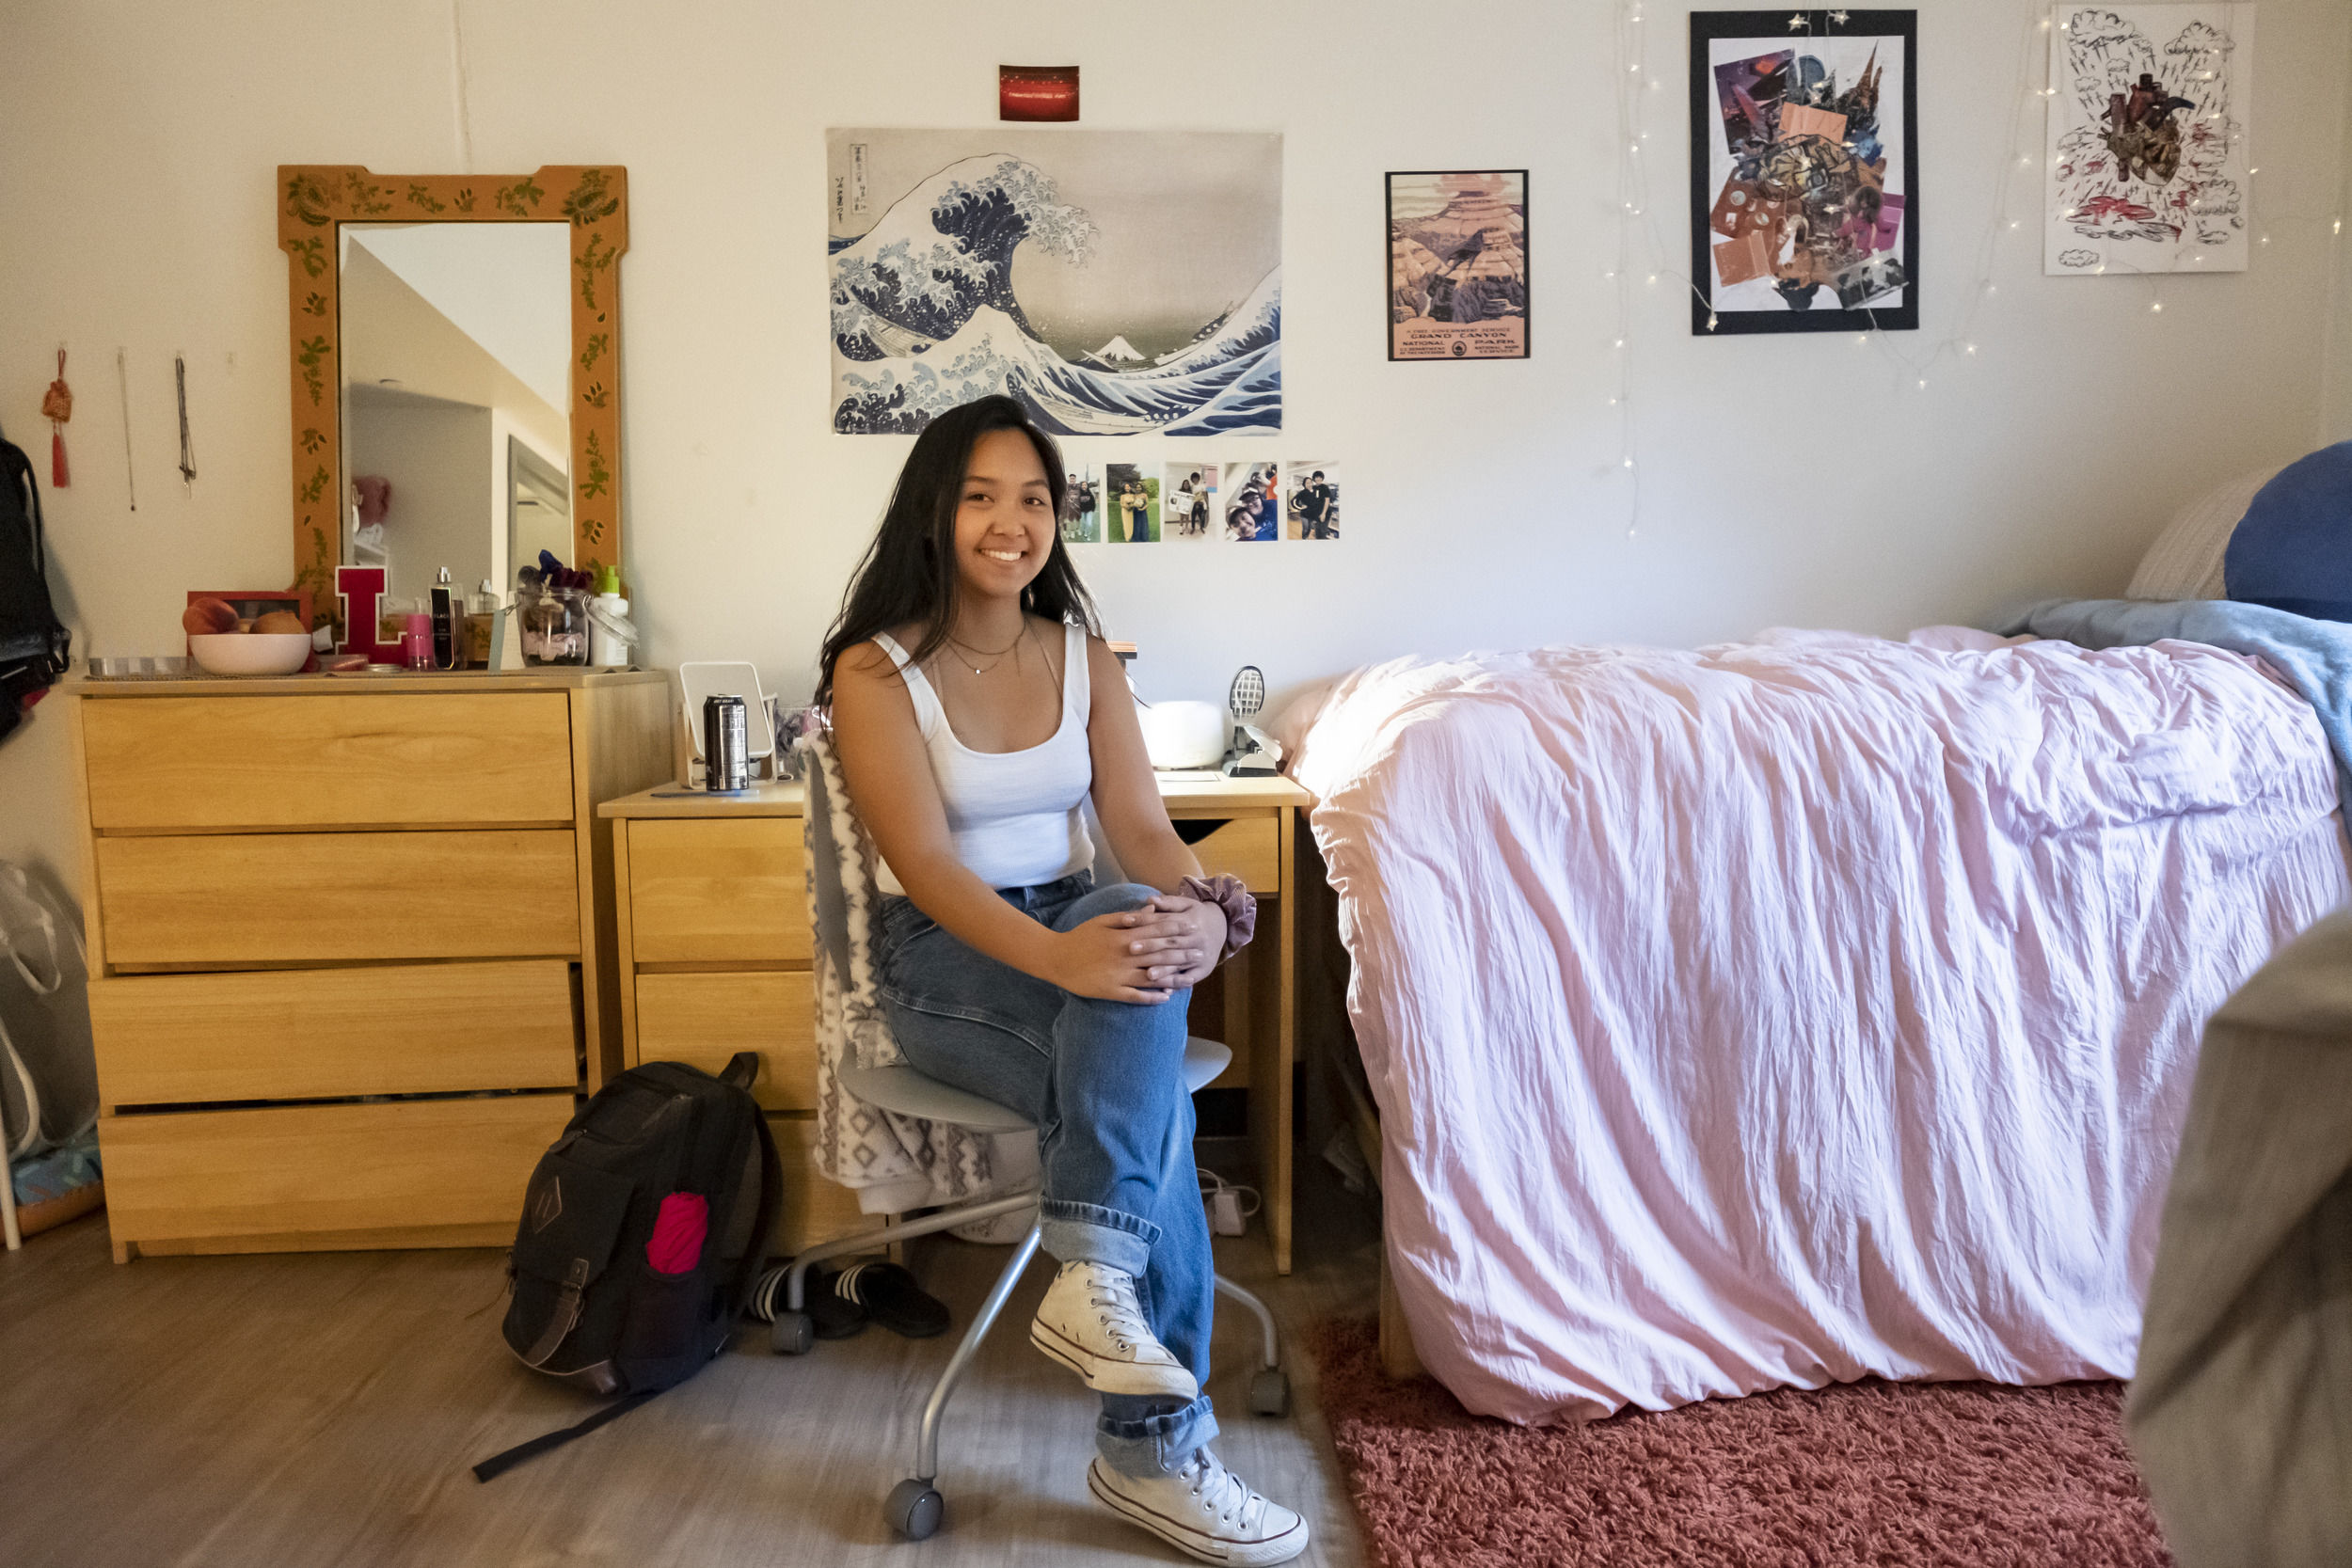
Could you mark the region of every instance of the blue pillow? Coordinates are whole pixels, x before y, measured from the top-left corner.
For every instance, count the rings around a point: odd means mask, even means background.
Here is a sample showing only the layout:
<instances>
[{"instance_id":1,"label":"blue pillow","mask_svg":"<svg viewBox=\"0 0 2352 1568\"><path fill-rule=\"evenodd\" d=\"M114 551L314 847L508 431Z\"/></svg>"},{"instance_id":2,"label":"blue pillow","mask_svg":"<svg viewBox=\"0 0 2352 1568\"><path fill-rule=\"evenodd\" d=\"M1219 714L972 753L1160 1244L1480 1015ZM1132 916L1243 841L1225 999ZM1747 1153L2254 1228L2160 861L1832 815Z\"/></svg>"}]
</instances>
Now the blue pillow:
<instances>
[{"instance_id":1,"label":"blue pillow","mask_svg":"<svg viewBox=\"0 0 2352 1568\"><path fill-rule=\"evenodd\" d=\"M2224 558L2225 594L2232 600L2258 604L2313 618L2352 622L2352 440L2323 449L2288 466L2257 493L2230 540Z\"/></svg>"}]
</instances>

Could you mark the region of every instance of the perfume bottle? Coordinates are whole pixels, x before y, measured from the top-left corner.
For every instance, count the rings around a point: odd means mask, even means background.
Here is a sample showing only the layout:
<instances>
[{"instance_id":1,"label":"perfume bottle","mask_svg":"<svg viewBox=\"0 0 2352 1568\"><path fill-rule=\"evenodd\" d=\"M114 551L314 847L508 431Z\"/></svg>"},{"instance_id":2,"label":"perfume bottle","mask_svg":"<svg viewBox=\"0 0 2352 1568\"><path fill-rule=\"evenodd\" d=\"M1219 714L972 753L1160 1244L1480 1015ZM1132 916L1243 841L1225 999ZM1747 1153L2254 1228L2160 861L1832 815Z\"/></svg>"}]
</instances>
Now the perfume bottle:
<instances>
[{"instance_id":1,"label":"perfume bottle","mask_svg":"<svg viewBox=\"0 0 2352 1568\"><path fill-rule=\"evenodd\" d=\"M429 616L433 668L443 670L455 668L459 662L459 609L450 570L445 565L437 570L436 584L429 595Z\"/></svg>"},{"instance_id":2,"label":"perfume bottle","mask_svg":"<svg viewBox=\"0 0 2352 1568\"><path fill-rule=\"evenodd\" d=\"M491 643L500 599L495 584L485 578L474 593L469 596L466 614L465 662L466 668L484 669L490 667Z\"/></svg>"}]
</instances>

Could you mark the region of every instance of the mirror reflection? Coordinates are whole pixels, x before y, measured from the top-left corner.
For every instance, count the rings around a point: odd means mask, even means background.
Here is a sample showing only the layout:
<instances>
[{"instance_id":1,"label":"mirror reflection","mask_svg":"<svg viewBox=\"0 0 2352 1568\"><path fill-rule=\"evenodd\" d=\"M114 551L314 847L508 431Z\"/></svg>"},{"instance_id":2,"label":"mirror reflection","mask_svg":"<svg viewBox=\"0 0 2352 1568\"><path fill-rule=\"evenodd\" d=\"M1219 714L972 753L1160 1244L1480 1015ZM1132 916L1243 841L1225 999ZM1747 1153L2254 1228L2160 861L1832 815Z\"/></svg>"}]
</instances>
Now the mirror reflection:
<instances>
[{"instance_id":1,"label":"mirror reflection","mask_svg":"<svg viewBox=\"0 0 2352 1568\"><path fill-rule=\"evenodd\" d=\"M511 592L516 569L547 549L568 564L572 554L567 410L571 340L568 225L560 222L345 223L339 225L343 470L349 479L342 559L352 564L387 566L387 594L400 599L425 595L444 568L462 594L486 580Z\"/></svg>"}]
</instances>

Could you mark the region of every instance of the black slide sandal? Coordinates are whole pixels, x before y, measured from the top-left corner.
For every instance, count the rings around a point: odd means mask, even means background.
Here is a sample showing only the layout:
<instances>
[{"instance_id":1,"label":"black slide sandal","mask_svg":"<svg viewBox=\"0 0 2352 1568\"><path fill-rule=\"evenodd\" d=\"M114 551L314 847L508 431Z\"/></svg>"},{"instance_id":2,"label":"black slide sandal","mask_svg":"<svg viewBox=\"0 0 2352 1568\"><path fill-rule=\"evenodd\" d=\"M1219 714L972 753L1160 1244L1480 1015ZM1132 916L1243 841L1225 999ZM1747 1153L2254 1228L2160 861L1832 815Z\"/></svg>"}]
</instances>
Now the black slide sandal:
<instances>
[{"instance_id":1,"label":"black slide sandal","mask_svg":"<svg viewBox=\"0 0 2352 1568\"><path fill-rule=\"evenodd\" d=\"M804 1287L808 1312L817 1338L826 1340L843 1339L861 1333L868 1317L856 1301L844 1295L839 1289L845 1277L860 1265L851 1264L850 1269L834 1272L812 1272Z\"/></svg>"},{"instance_id":2,"label":"black slide sandal","mask_svg":"<svg viewBox=\"0 0 2352 1568\"><path fill-rule=\"evenodd\" d=\"M922 1291L909 1271L892 1262L869 1259L851 1263L833 1283L833 1289L864 1312L864 1317L907 1338L927 1338L946 1332L951 1317L946 1305Z\"/></svg>"}]
</instances>

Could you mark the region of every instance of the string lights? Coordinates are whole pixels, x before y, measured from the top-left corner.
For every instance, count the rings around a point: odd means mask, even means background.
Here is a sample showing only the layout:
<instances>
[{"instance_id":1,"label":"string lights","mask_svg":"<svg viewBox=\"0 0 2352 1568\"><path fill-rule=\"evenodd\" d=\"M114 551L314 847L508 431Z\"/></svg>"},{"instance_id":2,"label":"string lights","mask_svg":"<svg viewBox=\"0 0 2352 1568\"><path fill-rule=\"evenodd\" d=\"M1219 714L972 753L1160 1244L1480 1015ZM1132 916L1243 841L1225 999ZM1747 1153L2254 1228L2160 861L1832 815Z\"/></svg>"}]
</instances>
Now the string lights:
<instances>
[{"instance_id":1,"label":"string lights","mask_svg":"<svg viewBox=\"0 0 2352 1568\"><path fill-rule=\"evenodd\" d=\"M1603 277L1614 285L1619 326L1613 342L1615 384L1607 403L1616 413L1621 472L1626 473L1630 489L1626 537L1635 538L1641 516L1642 473L1635 463L1631 389L1631 355L1627 352L1633 328L1631 291L1633 221L1643 217L1649 205L1646 164L1638 154L1645 136L1640 109L1643 94L1635 89L1645 70L1645 0L1626 0L1618 12L1615 30L1617 71L1617 143L1628 150L1620 159L1617 202L1620 213L1614 265ZM1646 86L1654 91L1661 85L1652 76ZM1651 284L1658 281L1658 268L1648 275ZM1646 227L1655 235L1654 222Z\"/></svg>"},{"instance_id":2,"label":"string lights","mask_svg":"<svg viewBox=\"0 0 2352 1568\"><path fill-rule=\"evenodd\" d=\"M1942 333L1890 332L1875 324L1855 337L1858 347L1876 347L1890 364L1897 388L1908 381L1917 393L1930 390L1930 373L1939 360L1982 363L1977 313L2001 293L1994 275L2002 238L2040 220L2043 199L2039 180L2031 180L2026 206L2019 216L2018 188L2038 166L2047 143L2046 111L2058 89L2048 82L2051 32L2068 32L2069 23L2055 20L2043 0L2026 0L2010 117L2012 156L1996 163L1994 185L1966 285L1942 295L1957 301ZM1606 404L1616 413L1621 471L1629 477L1628 539L1637 536L1641 519L1641 470L1637 466L1632 379L1634 245L1637 230L1647 245L1647 261L1640 269L1652 285L1663 279L1680 283L1704 306L1708 296L1695 281L1675 267L1655 215L1642 148L1649 139L1642 104L1665 83L1646 71L1646 0L1620 0L1615 28L1619 165L1616 198L1619 219L1614 265L1602 276L1614 286L1617 313L1613 389ZM1849 20L1848 12L1797 12L1789 18L1792 41L1836 37ZM2156 271L2117 264L2152 279L2148 315L2165 314ZM2331 235L2341 241L2343 217L2333 218ZM1721 320L1710 310L1704 325L1711 333ZM2255 245L2268 246L2270 234L2257 230ZM2037 271L2042 242L2035 235L2034 262ZM2331 253L2330 277L2341 260Z\"/></svg>"}]
</instances>

